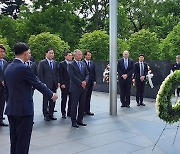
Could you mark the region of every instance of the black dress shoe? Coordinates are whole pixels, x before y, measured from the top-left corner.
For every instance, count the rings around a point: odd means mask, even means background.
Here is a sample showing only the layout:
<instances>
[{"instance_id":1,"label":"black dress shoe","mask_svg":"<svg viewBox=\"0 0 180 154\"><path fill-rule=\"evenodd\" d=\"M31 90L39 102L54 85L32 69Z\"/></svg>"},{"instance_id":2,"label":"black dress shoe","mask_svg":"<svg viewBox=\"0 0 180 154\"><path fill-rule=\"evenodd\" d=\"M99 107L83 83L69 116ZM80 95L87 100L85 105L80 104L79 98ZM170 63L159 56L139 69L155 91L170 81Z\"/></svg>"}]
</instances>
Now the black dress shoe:
<instances>
[{"instance_id":1,"label":"black dress shoe","mask_svg":"<svg viewBox=\"0 0 180 154\"><path fill-rule=\"evenodd\" d=\"M76 124L72 124L72 127L78 128L80 127Z\"/></svg>"},{"instance_id":2,"label":"black dress shoe","mask_svg":"<svg viewBox=\"0 0 180 154\"><path fill-rule=\"evenodd\" d=\"M90 112L86 112L86 115L94 116L94 113Z\"/></svg>"},{"instance_id":3,"label":"black dress shoe","mask_svg":"<svg viewBox=\"0 0 180 154\"><path fill-rule=\"evenodd\" d=\"M86 126L88 125L81 122L76 123L81 126Z\"/></svg>"},{"instance_id":4,"label":"black dress shoe","mask_svg":"<svg viewBox=\"0 0 180 154\"><path fill-rule=\"evenodd\" d=\"M125 106L128 108L130 108L130 105Z\"/></svg>"},{"instance_id":5,"label":"black dress shoe","mask_svg":"<svg viewBox=\"0 0 180 154\"><path fill-rule=\"evenodd\" d=\"M2 121L0 122L0 126L4 126L7 127L9 125L7 124Z\"/></svg>"},{"instance_id":6,"label":"black dress shoe","mask_svg":"<svg viewBox=\"0 0 180 154\"><path fill-rule=\"evenodd\" d=\"M144 103L140 103L141 106L145 106L145 104Z\"/></svg>"},{"instance_id":7,"label":"black dress shoe","mask_svg":"<svg viewBox=\"0 0 180 154\"><path fill-rule=\"evenodd\" d=\"M62 115L62 118L65 119L66 119L66 115Z\"/></svg>"},{"instance_id":8,"label":"black dress shoe","mask_svg":"<svg viewBox=\"0 0 180 154\"><path fill-rule=\"evenodd\" d=\"M140 103L137 103L137 106L140 106Z\"/></svg>"},{"instance_id":9,"label":"black dress shoe","mask_svg":"<svg viewBox=\"0 0 180 154\"><path fill-rule=\"evenodd\" d=\"M49 121L52 120L48 117L44 117L45 122L46 121Z\"/></svg>"},{"instance_id":10,"label":"black dress shoe","mask_svg":"<svg viewBox=\"0 0 180 154\"><path fill-rule=\"evenodd\" d=\"M5 120L4 116L3 119L4 120Z\"/></svg>"},{"instance_id":11,"label":"black dress shoe","mask_svg":"<svg viewBox=\"0 0 180 154\"><path fill-rule=\"evenodd\" d=\"M57 112L57 110L54 110L54 112Z\"/></svg>"},{"instance_id":12,"label":"black dress shoe","mask_svg":"<svg viewBox=\"0 0 180 154\"><path fill-rule=\"evenodd\" d=\"M121 105L121 107L127 107L125 105Z\"/></svg>"},{"instance_id":13,"label":"black dress shoe","mask_svg":"<svg viewBox=\"0 0 180 154\"><path fill-rule=\"evenodd\" d=\"M58 119L52 116L48 117L51 119L49 120L56 120Z\"/></svg>"}]
</instances>

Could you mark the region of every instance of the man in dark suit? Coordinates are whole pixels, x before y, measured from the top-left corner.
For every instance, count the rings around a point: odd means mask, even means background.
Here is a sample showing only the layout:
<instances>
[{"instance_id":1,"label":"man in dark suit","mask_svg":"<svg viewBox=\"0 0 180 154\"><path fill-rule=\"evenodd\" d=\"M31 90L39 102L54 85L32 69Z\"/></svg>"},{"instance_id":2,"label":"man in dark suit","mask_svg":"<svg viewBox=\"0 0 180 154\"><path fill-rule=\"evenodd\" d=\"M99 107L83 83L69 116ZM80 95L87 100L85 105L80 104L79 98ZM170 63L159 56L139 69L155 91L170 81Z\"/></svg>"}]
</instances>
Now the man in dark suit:
<instances>
[{"instance_id":1,"label":"man in dark suit","mask_svg":"<svg viewBox=\"0 0 180 154\"><path fill-rule=\"evenodd\" d=\"M145 55L141 54L139 56L139 62L137 62L135 63L134 72L134 76L136 88L136 98L137 106L145 106L144 102L143 104L143 99L144 95L145 87L146 76L148 72L148 67L146 63L144 61L144 56Z\"/></svg>"},{"instance_id":2,"label":"man in dark suit","mask_svg":"<svg viewBox=\"0 0 180 154\"><path fill-rule=\"evenodd\" d=\"M67 66L72 60L72 53L70 51L66 51L64 54L64 56L65 60L59 63L59 74L60 80L61 96L61 108L62 118L66 119L66 107L67 97L69 96L68 104L67 115L68 116L70 117L71 100L71 96L69 91L70 81L69 75L67 71Z\"/></svg>"},{"instance_id":3,"label":"man in dark suit","mask_svg":"<svg viewBox=\"0 0 180 154\"><path fill-rule=\"evenodd\" d=\"M117 68L118 74L118 79L120 90L120 99L122 104L121 107L125 107L130 108L130 99L131 91L132 77L134 66L133 60L129 59L129 51L124 51L123 54L123 58L121 58L118 62Z\"/></svg>"},{"instance_id":4,"label":"man in dark suit","mask_svg":"<svg viewBox=\"0 0 180 154\"><path fill-rule=\"evenodd\" d=\"M8 61L4 60L5 54L5 47L2 45L0 45L0 126L8 126L7 124L3 122L3 118L4 110L5 102L4 87L4 73L5 69L7 66L7 62Z\"/></svg>"},{"instance_id":5,"label":"man in dark suit","mask_svg":"<svg viewBox=\"0 0 180 154\"><path fill-rule=\"evenodd\" d=\"M42 82L50 89L55 93L56 93L58 87L60 87L59 79L58 66L57 62L53 60L54 56L54 52L53 49L50 48L45 51L45 59L39 62L38 69L38 76L41 81ZM43 110L44 120L47 121L53 120L57 120L58 119L53 116L54 113L55 103L56 102L52 102L52 100L49 100L44 94L43 97Z\"/></svg>"},{"instance_id":6,"label":"man in dark suit","mask_svg":"<svg viewBox=\"0 0 180 154\"><path fill-rule=\"evenodd\" d=\"M180 55L177 55L176 58L176 63L173 63L172 66L172 71L174 72L176 70L180 70ZM179 96L180 92L180 88L177 88L177 96Z\"/></svg>"},{"instance_id":7,"label":"man in dark suit","mask_svg":"<svg viewBox=\"0 0 180 154\"><path fill-rule=\"evenodd\" d=\"M29 66L25 65L25 63L29 58L30 54L29 47L24 43L19 42L15 44L14 48L15 58L13 62L7 66L7 67L4 74L5 78L5 88L6 100L7 104L6 106L5 113L8 117L9 124L10 128L11 153L12 154L28 154L33 124L33 118L34 112L32 94L32 86L34 87L42 93L48 97L46 98L53 99L55 102L58 97L57 94L54 93L41 82L38 79L34 74Z\"/></svg>"},{"instance_id":8,"label":"man in dark suit","mask_svg":"<svg viewBox=\"0 0 180 154\"><path fill-rule=\"evenodd\" d=\"M84 56L85 58L83 62L85 63L88 69L89 75L89 79L87 85L86 101L85 102L85 114L87 115L94 116L94 113L90 112L90 104L92 92L93 86L96 86L96 74L94 62L91 59L91 53L90 51L86 51L84 54Z\"/></svg>"},{"instance_id":9,"label":"man in dark suit","mask_svg":"<svg viewBox=\"0 0 180 154\"><path fill-rule=\"evenodd\" d=\"M77 48L74 52L74 60L68 66L68 71L70 78L70 84L71 100L71 116L72 126L78 129L79 125L83 126L87 126L83 122L84 108L87 88L86 86L88 82L89 77L89 73L85 64L81 61L82 57L82 52L78 49ZM77 106L78 108L78 116L77 113Z\"/></svg>"}]
</instances>

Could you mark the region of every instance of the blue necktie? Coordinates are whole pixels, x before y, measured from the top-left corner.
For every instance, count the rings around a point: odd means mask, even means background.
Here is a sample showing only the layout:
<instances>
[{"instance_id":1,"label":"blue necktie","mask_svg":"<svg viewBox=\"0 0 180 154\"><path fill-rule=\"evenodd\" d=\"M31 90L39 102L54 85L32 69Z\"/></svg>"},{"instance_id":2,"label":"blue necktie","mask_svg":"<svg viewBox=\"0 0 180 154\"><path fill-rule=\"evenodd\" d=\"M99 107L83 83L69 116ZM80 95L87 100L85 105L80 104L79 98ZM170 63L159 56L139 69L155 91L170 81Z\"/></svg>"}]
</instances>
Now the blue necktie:
<instances>
[{"instance_id":1,"label":"blue necktie","mask_svg":"<svg viewBox=\"0 0 180 154\"><path fill-rule=\"evenodd\" d=\"M81 74L82 73L82 69L81 62L78 62L78 66L80 70Z\"/></svg>"},{"instance_id":2,"label":"blue necktie","mask_svg":"<svg viewBox=\"0 0 180 154\"><path fill-rule=\"evenodd\" d=\"M0 67L2 71L3 69L3 62L4 61L0 60Z\"/></svg>"},{"instance_id":3,"label":"blue necktie","mask_svg":"<svg viewBox=\"0 0 180 154\"><path fill-rule=\"evenodd\" d=\"M126 62L128 62L126 58L125 60L125 64L124 62L125 68L126 70L128 67L128 63Z\"/></svg>"}]
</instances>

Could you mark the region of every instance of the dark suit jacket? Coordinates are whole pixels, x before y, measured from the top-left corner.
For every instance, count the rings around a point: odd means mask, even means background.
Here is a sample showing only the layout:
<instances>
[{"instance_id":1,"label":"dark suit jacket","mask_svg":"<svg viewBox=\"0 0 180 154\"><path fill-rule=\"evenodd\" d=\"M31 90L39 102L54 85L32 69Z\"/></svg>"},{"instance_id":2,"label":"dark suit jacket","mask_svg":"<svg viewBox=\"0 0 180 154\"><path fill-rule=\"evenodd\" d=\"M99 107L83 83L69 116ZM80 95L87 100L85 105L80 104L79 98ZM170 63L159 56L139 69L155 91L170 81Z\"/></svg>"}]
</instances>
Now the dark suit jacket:
<instances>
[{"instance_id":1,"label":"dark suit jacket","mask_svg":"<svg viewBox=\"0 0 180 154\"><path fill-rule=\"evenodd\" d=\"M38 67L38 76L41 81L45 84L47 85L47 87L51 88L53 87L53 83L57 89L59 81L58 65L56 61L53 62L53 71L49 65L48 61L45 59L41 61L40 60Z\"/></svg>"},{"instance_id":2,"label":"dark suit jacket","mask_svg":"<svg viewBox=\"0 0 180 154\"><path fill-rule=\"evenodd\" d=\"M135 63L134 72L134 76L135 80L140 80L140 67L139 62L137 62ZM144 74L145 78L148 72L148 67L146 63L144 61Z\"/></svg>"},{"instance_id":3,"label":"dark suit jacket","mask_svg":"<svg viewBox=\"0 0 180 154\"><path fill-rule=\"evenodd\" d=\"M35 62L31 61L30 62L30 66L34 74L37 75L37 67Z\"/></svg>"},{"instance_id":4,"label":"dark suit jacket","mask_svg":"<svg viewBox=\"0 0 180 154\"><path fill-rule=\"evenodd\" d=\"M6 115L25 116L33 115L34 113L33 103L32 92L32 86L45 95L49 98L52 98L53 94L53 92L43 84L43 83L39 81L32 71L30 67L24 64L19 60L18 59L14 59L14 61L10 64L7 67L4 74L5 78L5 93L7 105L6 106L5 113Z\"/></svg>"},{"instance_id":5,"label":"dark suit jacket","mask_svg":"<svg viewBox=\"0 0 180 154\"><path fill-rule=\"evenodd\" d=\"M93 86L94 84L95 81L96 83L96 75L95 66L93 61L90 61L90 65L89 67L85 60L82 61L86 64L89 74L89 77L88 86Z\"/></svg>"},{"instance_id":6,"label":"dark suit jacket","mask_svg":"<svg viewBox=\"0 0 180 154\"><path fill-rule=\"evenodd\" d=\"M3 80L4 82L4 72L6 68L8 63L7 62L6 60L3 60L3 69L0 68L0 86Z\"/></svg>"},{"instance_id":7,"label":"dark suit jacket","mask_svg":"<svg viewBox=\"0 0 180 154\"><path fill-rule=\"evenodd\" d=\"M59 63L59 75L60 83L61 85L65 85L66 88L69 88L70 84L70 79L67 69L67 65L66 61L63 61Z\"/></svg>"},{"instance_id":8,"label":"dark suit jacket","mask_svg":"<svg viewBox=\"0 0 180 154\"><path fill-rule=\"evenodd\" d=\"M179 64L175 63L173 64L172 65L172 71L174 72L176 70L180 70L180 62Z\"/></svg>"},{"instance_id":9,"label":"dark suit jacket","mask_svg":"<svg viewBox=\"0 0 180 154\"><path fill-rule=\"evenodd\" d=\"M125 80L121 77L123 74L127 74L128 76L126 80L124 81L128 81L131 82L132 81L132 77L134 66L134 64L132 60L128 58L128 67L129 68L125 69L124 64L124 60L122 57L118 62L117 69L118 73L118 77L119 81L123 81Z\"/></svg>"},{"instance_id":10,"label":"dark suit jacket","mask_svg":"<svg viewBox=\"0 0 180 154\"><path fill-rule=\"evenodd\" d=\"M89 75L89 73L86 66L83 62L81 62L82 68L82 73L81 73L79 68L75 60L74 60L69 64L68 65L68 73L70 77L70 92L78 91L84 89L81 86L81 82L83 81L87 81L85 82L88 83ZM87 90L87 85L86 88L85 90Z\"/></svg>"}]
</instances>

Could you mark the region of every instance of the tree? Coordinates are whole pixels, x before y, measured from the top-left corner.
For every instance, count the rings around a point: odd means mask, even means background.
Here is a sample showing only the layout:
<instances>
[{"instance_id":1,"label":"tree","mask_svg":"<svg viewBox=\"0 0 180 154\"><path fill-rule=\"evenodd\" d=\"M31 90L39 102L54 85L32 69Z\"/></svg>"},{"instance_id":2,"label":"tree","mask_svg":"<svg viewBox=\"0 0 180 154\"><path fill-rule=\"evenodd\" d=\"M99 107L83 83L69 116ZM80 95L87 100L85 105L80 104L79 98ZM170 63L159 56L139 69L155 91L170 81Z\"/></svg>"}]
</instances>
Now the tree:
<instances>
[{"instance_id":1,"label":"tree","mask_svg":"<svg viewBox=\"0 0 180 154\"><path fill-rule=\"evenodd\" d=\"M81 40L80 38L79 48L84 51L86 50L90 50L92 53L94 61L95 60L109 60L109 35L104 32L99 30L96 30L91 33L87 33L83 34ZM120 39L118 39L118 52L121 53L122 53L122 51L128 48L127 44L122 40Z\"/></svg>"},{"instance_id":2,"label":"tree","mask_svg":"<svg viewBox=\"0 0 180 154\"><path fill-rule=\"evenodd\" d=\"M37 61L44 59L45 54L45 50L49 49L47 48L52 48L54 50L55 54L55 59L57 60L61 60L63 59L64 51L69 49L69 45L62 40L57 35L51 34L47 32L43 33L36 35L31 35L31 36L28 42L29 45L33 56Z\"/></svg>"},{"instance_id":3,"label":"tree","mask_svg":"<svg viewBox=\"0 0 180 154\"><path fill-rule=\"evenodd\" d=\"M36 35L43 32L48 32L59 35L59 37L60 37L70 45L71 49L74 49L77 45L79 41L79 39L83 32L81 23L82 23L81 19L73 12L72 7L74 5L67 3L62 3L62 1L56 1L53 3L57 2L59 4L53 5L47 4L44 10L42 11L36 10L32 13L27 12L27 14L22 14L22 18L26 17L24 18L27 20L25 20L27 27L28 33L32 35Z\"/></svg>"},{"instance_id":4,"label":"tree","mask_svg":"<svg viewBox=\"0 0 180 154\"><path fill-rule=\"evenodd\" d=\"M11 48L13 46L16 41L16 21L9 17L3 16L1 20L0 21L0 31L1 35L5 38L7 38L7 41Z\"/></svg>"},{"instance_id":5,"label":"tree","mask_svg":"<svg viewBox=\"0 0 180 154\"><path fill-rule=\"evenodd\" d=\"M24 0L1 0L0 4L3 6L5 6L1 8L1 11L3 15L10 16L14 18L15 19L17 19L17 15L20 11L20 6L26 3L25 2Z\"/></svg>"},{"instance_id":6,"label":"tree","mask_svg":"<svg viewBox=\"0 0 180 154\"><path fill-rule=\"evenodd\" d=\"M178 25L176 25L173 29L162 42L160 45L161 51L161 52L162 59L168 59L172 61L176 60L175 59L175 56L178 55L180 55L180 49L179 51L180 43L180 23L179 21Z\"/></svg>"},{"instance_id":7,"label":"tree","mask_svg":"<svg viewBox=\"0 0 180 154\"><path fill-rule=\"evenodd\" d=\"M160 59L160 57L159 40L157 38L156 34L154 33L149 32L149 30L145 30L143 29L131 35L128 41L128 42L130 49L130 56L135 60L137 60L139 54L143 54L145 55L145 59L150 60Z\"/></svg>"},{"instance_id":8,"label":"tree","mask_svg":"<svg viewBox=\"0 0 180 154\"><path fill-rule=\"evenodd\" d=\"M7 42L7 39L2 37L2 35L0 35L0 44L1 44L5 47L6 51L6 55L5 55L8 60L12 60L13 58L13 54L14 53L10 52L10 48Z\"/></svg>"}]
</instances>

